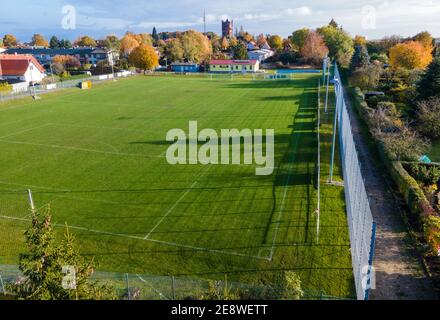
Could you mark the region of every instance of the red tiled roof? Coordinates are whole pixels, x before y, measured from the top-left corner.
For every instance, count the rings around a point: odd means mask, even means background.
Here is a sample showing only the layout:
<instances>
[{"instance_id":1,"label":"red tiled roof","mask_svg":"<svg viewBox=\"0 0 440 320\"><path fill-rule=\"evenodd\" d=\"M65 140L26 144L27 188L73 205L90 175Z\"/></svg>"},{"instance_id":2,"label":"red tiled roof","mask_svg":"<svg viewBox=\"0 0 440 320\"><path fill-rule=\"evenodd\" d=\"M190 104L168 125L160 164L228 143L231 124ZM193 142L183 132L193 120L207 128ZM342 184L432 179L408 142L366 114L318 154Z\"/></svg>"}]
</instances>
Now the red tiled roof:
<instances>
[{"instance_id":1,"label":"red tiled roof","mask_svg":"<svg viewBox=\"0 0 440 320\"><path fill-rule=\"evenodd\" d=\"M20 55L16 54L12 55L3 54L5 55L0 54L0 75L7 76L13 76L24 75L28 69L31 62L40 72L44 73L45 71L44 67L36 60L34 56L30 55Z\"/></svg>"},{"instance_id":2,"label":"red tiled roof","mask_svg":"<svg viewBox=\"0 0 440 320\"><path fill-rule=\"evenodd\" d=\"M213 60L209 63L212 65L253 65L257 63L259 61L257 60Z\"/></svg>"}]
</instances>

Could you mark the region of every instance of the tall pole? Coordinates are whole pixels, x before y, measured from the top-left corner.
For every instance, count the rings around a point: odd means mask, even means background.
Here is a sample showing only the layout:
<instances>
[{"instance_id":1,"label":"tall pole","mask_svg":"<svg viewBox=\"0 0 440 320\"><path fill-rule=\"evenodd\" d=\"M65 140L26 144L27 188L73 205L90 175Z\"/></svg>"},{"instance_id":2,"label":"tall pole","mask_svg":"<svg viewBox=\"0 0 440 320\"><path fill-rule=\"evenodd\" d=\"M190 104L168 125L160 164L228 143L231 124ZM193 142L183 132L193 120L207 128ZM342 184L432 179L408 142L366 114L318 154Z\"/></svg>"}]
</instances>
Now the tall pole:
<instances>
[{"instance_id":1,"label":"tall pole","mask_svg":"<svg viewBox=\"0 0 440 320\"><path fill-rule=\"evenodd\" d=\"M328 104L329 94L330 76L330 72L331 62L329 58L327 60L327 75L326 92L325 109L325 113L329 112L328 111Z\"/></svg>"},{"instance_id":2,"label":"tall pole","mask_svg":"<svg viewBox=\"0 0 440 320\"><path fill-rule=\"evenodd\" d=\"M341 84L339 79L335 79L336 91L336 103L334 119L333 137L332 148L331 158L330 169L330 174L329 183L333 183L334 162L335 158L336 139L337 131L337 123L338 115L341 103L342 103L341 99L342 99L340 94Z\"/></svg>"}]
</instances>

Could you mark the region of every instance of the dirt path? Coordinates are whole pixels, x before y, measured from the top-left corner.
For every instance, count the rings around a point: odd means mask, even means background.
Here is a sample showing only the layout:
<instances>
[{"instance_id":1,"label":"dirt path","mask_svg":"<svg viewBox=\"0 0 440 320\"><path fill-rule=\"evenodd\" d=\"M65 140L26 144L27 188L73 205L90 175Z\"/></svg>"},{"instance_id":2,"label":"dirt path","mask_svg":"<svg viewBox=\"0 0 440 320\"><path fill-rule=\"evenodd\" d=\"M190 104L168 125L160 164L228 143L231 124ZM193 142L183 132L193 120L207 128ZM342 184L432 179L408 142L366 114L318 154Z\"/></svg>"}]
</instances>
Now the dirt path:
<instances>
[{"instance_id":1,"label":"dirt path","mask_svg":"<svg viewBox=\"0 0 440 320\"><path fill-rule=\"evenodd\" d=\"M354 136L368 195L370 199L371 211L378 226L376 248L374 264L376 272L376 289L372 291L370 298L374 300L413 300L436 299L431 282L424 272L414 245L411 240L401 214L404 209L391 191L386 179L377 165L362 135L362 130L350 102L346 99Z\"/></svg>"}]
</instances>

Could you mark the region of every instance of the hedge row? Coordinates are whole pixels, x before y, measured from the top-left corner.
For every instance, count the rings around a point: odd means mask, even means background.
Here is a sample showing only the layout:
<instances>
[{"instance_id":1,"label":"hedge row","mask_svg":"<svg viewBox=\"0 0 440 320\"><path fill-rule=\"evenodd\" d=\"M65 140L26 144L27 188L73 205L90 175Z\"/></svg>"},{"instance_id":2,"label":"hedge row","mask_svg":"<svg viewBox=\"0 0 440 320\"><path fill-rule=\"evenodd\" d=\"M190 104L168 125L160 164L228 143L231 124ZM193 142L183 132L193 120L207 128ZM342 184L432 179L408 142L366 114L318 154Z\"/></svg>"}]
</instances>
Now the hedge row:
<instances>
[{"instance_id":1,"label":"hedge row","mask_svg":"<svg viewBox=\"0 0 440 320\"><path fill-rule=\"evenodd\" d=\"M424 233L426 240L430 239L432 235L432 230L427 229L427 216L435 214L435 212L416 180L407 172L400 161L393 161L397 158L389 152L384 146L382 142L376 140L380 157L390 175L405 199L405 201L409 208L411 216L411 220L416 231ZM369 107L362 92L359 88L355 88L352 92L352 98L353 105L360 116L369 129L373 126L370 120L369 114L373 109ZM430 243L431 248L430 249L431 253L436 253L438 243Z\"/></svg>"}]
</instances>

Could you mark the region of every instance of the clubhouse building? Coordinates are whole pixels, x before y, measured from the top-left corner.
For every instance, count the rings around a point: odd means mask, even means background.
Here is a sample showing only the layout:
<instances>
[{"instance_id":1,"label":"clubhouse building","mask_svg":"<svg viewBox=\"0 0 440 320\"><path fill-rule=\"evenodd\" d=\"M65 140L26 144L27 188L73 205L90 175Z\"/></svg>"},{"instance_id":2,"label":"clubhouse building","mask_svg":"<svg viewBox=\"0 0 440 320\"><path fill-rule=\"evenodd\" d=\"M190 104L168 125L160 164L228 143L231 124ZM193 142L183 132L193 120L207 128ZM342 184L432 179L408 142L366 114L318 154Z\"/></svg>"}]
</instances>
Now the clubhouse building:
<instances>
[{"instance_id":1,"label":"clubhouse building","mask_svg":"<svg viewBox=\"0 0 440 320\"><path fill-rule=\"evenodd\" d=\"M260 71L260 62L257 60L212 60L209 67L209 71L213 73L255 73Z\"/></svg>"}]
</instances>

